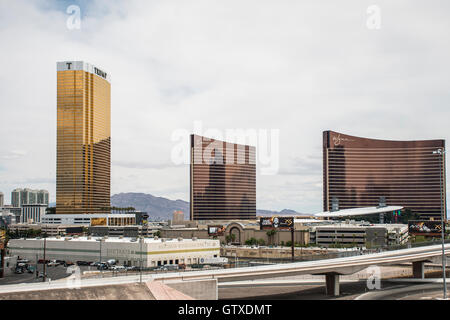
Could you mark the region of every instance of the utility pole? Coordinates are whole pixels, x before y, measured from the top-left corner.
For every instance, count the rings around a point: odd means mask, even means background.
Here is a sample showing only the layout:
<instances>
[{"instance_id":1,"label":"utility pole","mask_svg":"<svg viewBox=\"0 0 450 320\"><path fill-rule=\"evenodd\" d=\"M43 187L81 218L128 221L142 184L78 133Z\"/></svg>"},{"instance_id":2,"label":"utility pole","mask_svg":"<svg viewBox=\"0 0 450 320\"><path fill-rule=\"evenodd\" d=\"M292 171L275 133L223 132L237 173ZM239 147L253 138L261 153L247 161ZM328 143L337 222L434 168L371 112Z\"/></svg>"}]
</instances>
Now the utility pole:
<instances>
[{"instance_id":1,"label":"utility pole","mask_svg":"<svg viewBox=\"0 0 450 320\"><path fill-rule=\"evenodd\" d=\"M433 150L433 154L439 154L442 167L439 168L440 176L440 185L441 219L441 230L442 252L442 258L443 280L443 299L446 300L447 298L446 274L446 266L445 245L445 233L444 231L445 227L445 223L446 213L444 217L444 210L447 210L442 206L446 205L444 203L443 189L442 186L443 184L442 171L444 167L444 155L445 151L442 149L438 149L434 151Z\"/></svg>"},{"instance_id":2,"label":"utility pole","mask_svg":"<svg viewBox=\"0 0 450 320\"><path fill-rule=\"evenodd\" d=\"M39 274L38 271L38 254L36 254L36 260L35 269L36 267L35 271L36 277L37 279Z\"/></svg>"},{"instance_id":3,"label":"utility pole","mask_svg":"<svg viewBox=\"0 0 450 320\"><path fill-rule=\"evenodd\" d=\"M100 272L102 278L103 276L103 265L101 264L102 262L102 241L103 239L101 238L96 240L99 241L99 262L98 266L100 267Z\"/></svg>"},{"instance_id":4,"label":"utility pole","mask_svg":"<svg viewBox=\"0 0 450 320\"><path fill-rule=\"evenodd\" d=\"M142 283L142 271L143 265L142 254L142 250L143 238L141 235L140 240L140 283Z\"/></svg>"},{"instance_id":5,"label":"utility pole","mask_svg":"<svg viewBox=\"0 0 450 320\"><path fill-rule=\"evenodd\" d=\"M5 249L2 247L1 247L0 252L1 265L0 266L1 270L0 268L0 278L2 278L4 277L4 273L5 263L4 264L5 256ZM0 244L0 246L2 246L4 245L2 244Z\"/></svg>"},{"instance_id":6,"label":"utility pole","mask_svg":"<svg viewBox=\"0 0 450 320\"><path fill-rule=\"evenodd\" d=\"M5 256L6 239L7 233L7 228L5 231L1 230L0 245L0 257L1 261L0 268L0 278L2 278L4 277L4 273L5 263L4 264Z\"/></svg>"},{"instance_id":7,"label":"utility pole","mask_svg":"<svg viewBox=\"0 0 450 320\"><path fill-rule=\"evenodd\" d=\"M46 280L46 234L44 234L44 254L43 261L44 259L43 264L44 262L43 267L43 282L47 281Z\"/></svg>"},{"instance_id":8,"label":"utility pole","mask_svg":"<svg viewBox=\"0 0 450 320\"><path fill-rule=\"evenodd\" d=\"M292 258L292 262L296 261L295 260L295 253L294 236L294 226L292 226L291 229L291 244Z\"/></svg>"}]
</instances>

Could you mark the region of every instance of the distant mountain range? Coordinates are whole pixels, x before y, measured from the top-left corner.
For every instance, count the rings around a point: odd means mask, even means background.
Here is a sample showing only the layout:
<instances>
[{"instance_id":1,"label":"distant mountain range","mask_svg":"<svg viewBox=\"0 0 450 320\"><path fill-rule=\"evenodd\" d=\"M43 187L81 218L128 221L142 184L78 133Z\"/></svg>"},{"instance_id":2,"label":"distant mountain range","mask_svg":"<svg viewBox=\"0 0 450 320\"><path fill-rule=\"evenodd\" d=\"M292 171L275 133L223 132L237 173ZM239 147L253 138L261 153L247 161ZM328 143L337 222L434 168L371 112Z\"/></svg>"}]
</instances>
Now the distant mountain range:
<instances>
[{"instance_id":1,"label":"distant mountain range","mask_svg":"<svg viewBox=\"0 0 450 320\"><path fill-rule=\"evenodd\" d=\"M150 194L140 193L119 193L121 194L116 194L111 197L111 206L120 207L133 207L139 211L147 212L152 220L163 220L172 219L173 210L179 210L184 212L185 219L189 219L189 213L190 207L188 202L181 200L170 200L166 198L154 196Z\"/></svg>"},{"instance_id":2,"label":"distant mountain range","mask_svg":"<svg viewBox=\"0 0 450 320\"><path fill-rule=\"evenodd\" d=\"M172 200L162 197L157 197L150 194L140 193L121 193L111 196L111 206L116 207L134 207L136 210L146 212L149 214L151 220L163 220L172 219L172 215L174 211L179 210L184 212L185 219L189 219L190 213L190 207L189 202L182 200ZM296 212L295 210L285 209L280 211L257 209L257 215L265 216L280 215L309 215ZM55 206L55 203L50 203L49 206Z\"/></svg>"},{"instance_id":3,"label":"distant mountain range","mask_svg":"<svg viewBox=\"0 0 450 320\"><path fill-rule=\"evenodd\" d=\"M166 220L172 218L173 211L179 210L184 212L185 219L189 219L190 213L190 207L189 202L181 200L172 200L162 197L156 197L150 194L140 193L122 193L111 196L111 206L122 207L133 207L137 210L147 212L151 218L158 220ZM257 209L257 215L269 216L276 215L304 215L293 210L287 209L280 211L267 210Z\"/></svg>"}]
</instances>

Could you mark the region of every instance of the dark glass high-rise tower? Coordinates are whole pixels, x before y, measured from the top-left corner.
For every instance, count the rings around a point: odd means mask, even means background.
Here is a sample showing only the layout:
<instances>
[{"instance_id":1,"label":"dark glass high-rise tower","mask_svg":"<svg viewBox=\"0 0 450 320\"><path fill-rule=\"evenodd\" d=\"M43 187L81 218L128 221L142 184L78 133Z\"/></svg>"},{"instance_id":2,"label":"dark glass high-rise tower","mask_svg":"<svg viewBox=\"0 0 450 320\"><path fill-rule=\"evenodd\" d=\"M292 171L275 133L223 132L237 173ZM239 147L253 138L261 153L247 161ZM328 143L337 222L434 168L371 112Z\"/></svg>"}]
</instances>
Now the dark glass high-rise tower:
<instances>
[{"instance_id":1,"label":"dark glass high-rise tower","mask_svg":"<svg viewBox=\"0 0 450 320\"><path fill-rule=\"evenodd\" d=\"M190 214L191 220L203 220L207 219L216 220L256 219L256 170L255 147L246 145L233 144L196 135L191 135L190 195Z\"/></svg>"}]
</instances>

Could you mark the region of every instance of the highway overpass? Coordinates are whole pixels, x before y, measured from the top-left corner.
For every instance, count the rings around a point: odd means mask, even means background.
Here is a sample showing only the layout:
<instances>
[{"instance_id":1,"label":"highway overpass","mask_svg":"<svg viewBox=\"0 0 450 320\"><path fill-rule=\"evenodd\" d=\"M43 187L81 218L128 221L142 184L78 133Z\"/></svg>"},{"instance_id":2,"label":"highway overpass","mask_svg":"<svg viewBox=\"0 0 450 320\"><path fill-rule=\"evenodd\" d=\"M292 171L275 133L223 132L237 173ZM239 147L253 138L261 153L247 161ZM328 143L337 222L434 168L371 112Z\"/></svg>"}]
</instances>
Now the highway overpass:
<instances>
[{"instance_id":1,"label":"highway overpass","mask_svg":"<svg viewBox=\"0 0 450 320\"><path fill-rule=\"evenodd\" d=\"M219 282L227 282L291 276L306 274L324 275L326 280L326 289L328 295L339 295L339 275L351 274L362 270L370 266L395 264L412 262L414 277L423 278L424 262L431 262L436 258L441 257L442 251L441 245L432 245L391 251L340 258L312 261L249 267L214 270L177 272L143 275L143 281L161 280L165 282L170 281L191 281L209 279L215 279ZM0 286L0 293L10 292L43 290L67 288L67 280L60 280L49 283L40 283ZM79 282L79 286L84 287L114 284L139 282L139 275L97 279L83 279ZM450 244L445 244L446 255L450 254Z\"/></svg>"}]
</instances>

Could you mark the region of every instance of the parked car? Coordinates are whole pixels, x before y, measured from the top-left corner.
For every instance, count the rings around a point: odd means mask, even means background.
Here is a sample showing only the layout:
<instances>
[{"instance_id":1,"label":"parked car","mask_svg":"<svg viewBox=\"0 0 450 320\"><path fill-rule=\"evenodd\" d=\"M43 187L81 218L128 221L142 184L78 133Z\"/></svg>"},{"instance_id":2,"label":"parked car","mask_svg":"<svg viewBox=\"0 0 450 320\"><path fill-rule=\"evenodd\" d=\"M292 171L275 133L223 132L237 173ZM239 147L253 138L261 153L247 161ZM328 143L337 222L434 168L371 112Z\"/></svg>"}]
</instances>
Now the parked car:
<instances>
[{"instance_id":1,"label":"parked car","mask_svg":"<svg viewBox=\"0 0 450 320\"><path fill-rule=\"evenodd\" d=\"M57 266L60 264L55 261L57 260L52 260L54 261L51 261L46 265L51 266Z\"/></svg>"},{"instance_id":2,"label":"parked car","mask_svg":"<svg viewBox=\"0 0 450 320\"><path fill-rule=\"evenodd\" d=\"M23 274L24 272L23 268L19 267L17 268L16 268L14 273L17 274Z\"/></svg>"},{"instance_id":3,"label":"parked car","mask_svg":"<svg viewBox=\"0 0 450 320\"><path fill-rule=\"evenodd\" d=\"M139 271L139 267L137 266L129 266L125 268L129 271Z\"/></svg>"},{"instance_id":4,"label":"parked car","mask_svg":"<svg viewBox=\"0 0 450 320\"><path fill-rule=\"evenodd\" d=\"M44 277L44 273L42 272L40 272L38 277L41 278L43 278ZM47 274L45 274L46 278L47 276Z\"/></svg>"},{"instance_id":5,"label":"parked car","mask_svg":"<svg viewBox=\"0 0 450 320\"><path fill-rule=\"evenodd\" d=\"M180 267L176 264L167 264L163 266L168 270L178 270L179 268Z\"/></svg>"},{"instance_id":6,"label":"parked car","mask_svg":"<svg viewBox=\"0 0 450 320\"><path fill-rule=\"evenodd\" d=\"M79 266L89 266L91 263L92 262L82 261L78 261L75 263Z\"/></svg>"},{"instance_id":7,"label":"parked car","mask_svg":"<svg viewBox=\"0 0 450 320\"><path fill-rule=\"evenodd\" d=\"M64 263L64 267L66 267L74 265L74 263L69 261L65 261Z\"/></svg>"},{"instance_id":8,"label":"parked car","mask_svg":"<svg viewBox=\"0 0 450 320\"><path fill-rule=\"evenodd\" d=\"M166 271L169 269L165 266L157 266L159 267L155 268L155 271Z\"/></svg>"},{"instance_id":9,"label":"parked car","mask_svg":"<svg viewBox=\"0 0 450 320\"><path fill-rule=\"evenodd\" d=\"M38 264L45 264L43 263L47 264L51 261L49 260L39 259L38 262Z\"/></svg>"},{"instance_id":10,"label":"parked car","mask_svg":"<svg viewBox=\"0 0 450 320\"><path fill-rule=\"evenodd\" d=\"M112 265L111 270L116 271L122 271L126 270L126 267L122 266L113 266Z\"/></svg>"},{"instance_id":11,"label":"parked car","mask_svg":"<svg viewBox=\"0 0 450 320\"><path fill-rule=\"evenodd\" d=\"M19 259L18 258L17 263L28 263L31 262L27 259Z\"/></svg>"},{"instance_id":12,"label":"parked car","mask_svg":"<svg viewBox=\"0 0 450 320\"><path fill-rule=\"evenodd\" d=\"M109 268L107 264L103 263L102 263L98 265L97 268L99 270L108 270Z\"/></svg>"},{"instance_id":13,"label":"parked car","mask_svg":"<svg viewBox=\"0 0 450 320\"><path fill-rule=\"evenodd\" d=\"M115 259L111 259L106 262L110 265L115 265L116 264L116 260Z\"/></svg>"}]
</instances>

